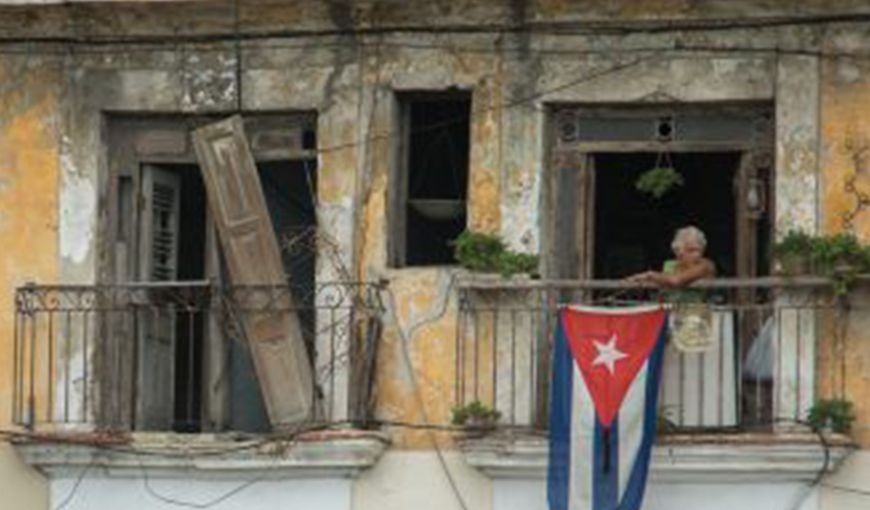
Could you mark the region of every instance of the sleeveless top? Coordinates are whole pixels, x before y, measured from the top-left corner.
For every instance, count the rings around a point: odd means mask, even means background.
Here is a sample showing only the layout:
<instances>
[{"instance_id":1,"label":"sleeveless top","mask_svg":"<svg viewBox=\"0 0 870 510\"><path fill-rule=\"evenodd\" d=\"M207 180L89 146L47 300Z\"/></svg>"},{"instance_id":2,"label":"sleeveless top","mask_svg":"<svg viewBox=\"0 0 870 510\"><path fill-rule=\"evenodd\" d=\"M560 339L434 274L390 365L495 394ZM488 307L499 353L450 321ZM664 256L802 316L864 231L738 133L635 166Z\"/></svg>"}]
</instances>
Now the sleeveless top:
<instances>
[{"instance_id":1,"label":"sleeveless top","mask_svg":"<svg viewBox=\"0 0 870 510\"><path fill-rule=\"evenodd\" d=\"M706 294L702 289L682 288L664 290L664 295L665 301L673 303L702 303L706 301ZM678 267L678 260L670 259L664 262L662 272L666 274L676 274Z\"/></svg>"}]
</instances>

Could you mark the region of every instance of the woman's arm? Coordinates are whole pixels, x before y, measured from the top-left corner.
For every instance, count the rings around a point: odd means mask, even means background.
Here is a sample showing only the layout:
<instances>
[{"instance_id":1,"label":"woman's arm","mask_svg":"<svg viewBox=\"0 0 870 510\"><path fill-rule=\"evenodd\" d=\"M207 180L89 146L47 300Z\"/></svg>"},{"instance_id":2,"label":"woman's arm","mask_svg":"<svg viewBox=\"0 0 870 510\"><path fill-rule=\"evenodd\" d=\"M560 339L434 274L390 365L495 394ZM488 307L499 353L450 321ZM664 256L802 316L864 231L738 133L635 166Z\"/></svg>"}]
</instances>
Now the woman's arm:
<instances>
[{"instance_id":1,"label":"woman's arm","mask_svg":"<svg viewBox=\"0 0 870 510\"><path fill-rule=\"evenodd\" d=\"M649 281L665 287L680 287L688 285L697 280L714 276L715 274L715 268L711 261L705 259L689 268L683 269L671 274L659 272L650 272Z\"/></svg>"}]
</instances>

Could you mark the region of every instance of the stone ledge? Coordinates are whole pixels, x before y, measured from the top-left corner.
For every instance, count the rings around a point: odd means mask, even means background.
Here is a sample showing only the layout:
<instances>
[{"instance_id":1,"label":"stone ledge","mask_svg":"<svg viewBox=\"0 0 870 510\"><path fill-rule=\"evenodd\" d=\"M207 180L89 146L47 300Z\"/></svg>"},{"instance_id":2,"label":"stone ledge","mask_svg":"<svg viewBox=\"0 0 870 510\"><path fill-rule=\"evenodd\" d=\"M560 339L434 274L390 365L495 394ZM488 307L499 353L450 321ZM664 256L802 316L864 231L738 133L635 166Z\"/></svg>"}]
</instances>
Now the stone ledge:
<instances>
[{"instance_id":1,"label":"stone ledge","mask_svg":"<svg viewBox=\"0 0 870 510\"><path fill-rule=\"evenodd\" d=\"M825 463L825 453L816 436L809 434L791 434L788 439L766 434L767 442L759 436L738 435L730 436L732 441L719 440L712 442L670 440L654 447L649 479L660 482L804 482L813 480ZM546 477L548 449L547 439L543 437L506 437L493 436L479 439L468 439L461 442L460 447L468 464L477 468L492 478L523 478L540 479ZM834 471L854 447L840 438L831 438L827 471Z\"/></svg>"},{"instance_id":2,"label":"stone ledge","mask_svg":"<svg viewBox=\"0 0 870 510\"><path fill-rule=\"evenodd\" d=\"M50 476L65 476L89 466L103 469L109 477L141 477L142 470L147 470L149 477L176 477L182 474L188 478L232 478L259 471L268 471L269 478L352 477L376 463L389 444L388 436L374 432L348 431L330 431L300 436L291 441L264 437L239 441L231 436L204 434L134 434L125 442L96 441L89 444L79 439L62 440L56 436L50 443L44 437L15 442L15 447L23 461Z\"/></svg>"}]
</instances>

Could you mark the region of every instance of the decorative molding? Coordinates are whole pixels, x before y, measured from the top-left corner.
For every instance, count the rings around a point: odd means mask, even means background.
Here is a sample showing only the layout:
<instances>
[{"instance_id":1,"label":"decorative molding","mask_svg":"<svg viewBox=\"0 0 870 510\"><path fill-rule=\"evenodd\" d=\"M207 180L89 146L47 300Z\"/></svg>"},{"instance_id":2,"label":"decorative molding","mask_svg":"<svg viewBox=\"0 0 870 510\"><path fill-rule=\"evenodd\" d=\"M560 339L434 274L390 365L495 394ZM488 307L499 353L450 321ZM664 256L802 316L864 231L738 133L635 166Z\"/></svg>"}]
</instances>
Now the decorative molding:
<instances>
[{"instance_id":1,"label":"decorative molding","mask_svg":"<svg viewBox=\"0 0 870 510\"><path fill-rule=\"evenodd\" d=\"M294 441L251 439L239 441L217 435L138 434L131 443L96 446L83 444L34 442L18 443L14 445L24 462L39 469L50 478L74 475L83 468L89 466L103 469L107 476L120 478L141 477L143 470L147 470L149 477L219 478L234 478L241 474L248 476L267 471L270 478L353 477L361 471L374 465L388 446L389 441L383 434L342 431Z\"/></svg>"},{"instance_id":2,"label":"decorative molding","mask_svg":"<svg viewBox=\"0 0 870 510\"><path fill-rule=\"evenodd\" d=\"M687 483L774 482L804 482L813 480L825 464L825 452L815 435L796 434L787 436L764 435L760 436L724 436L705 442L696 440L670 442L656 445L653 450L650 474L650 480L666 483L672 482ZM546 477L548 454L547 439L542 437L492 437L464 441L461 446L466 462L492 478L526 479L542 479ZM827 471L834 471L853 449L847 441L839 440L831 446Z\"/></svg>"}]
</instances>

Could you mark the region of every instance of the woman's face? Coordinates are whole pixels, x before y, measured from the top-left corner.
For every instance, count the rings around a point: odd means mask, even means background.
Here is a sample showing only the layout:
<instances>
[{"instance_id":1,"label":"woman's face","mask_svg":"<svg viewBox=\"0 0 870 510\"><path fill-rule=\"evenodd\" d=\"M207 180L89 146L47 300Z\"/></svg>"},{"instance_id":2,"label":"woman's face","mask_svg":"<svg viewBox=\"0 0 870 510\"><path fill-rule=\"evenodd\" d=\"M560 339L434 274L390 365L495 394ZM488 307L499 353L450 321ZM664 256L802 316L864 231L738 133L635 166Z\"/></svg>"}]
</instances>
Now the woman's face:
<instances>
[{"instance_id":1,"label":"woman's face","mask_svg":"<svg viewBox=\"0 0 870 510\"><path fill-rule=\"evenodd\" d=\"M683 242L678 251L677 256L678 260L682 262L691 264L700 261L703 257L704 248L695 240L688 240Z\"/></svg>"}]
</instances>

